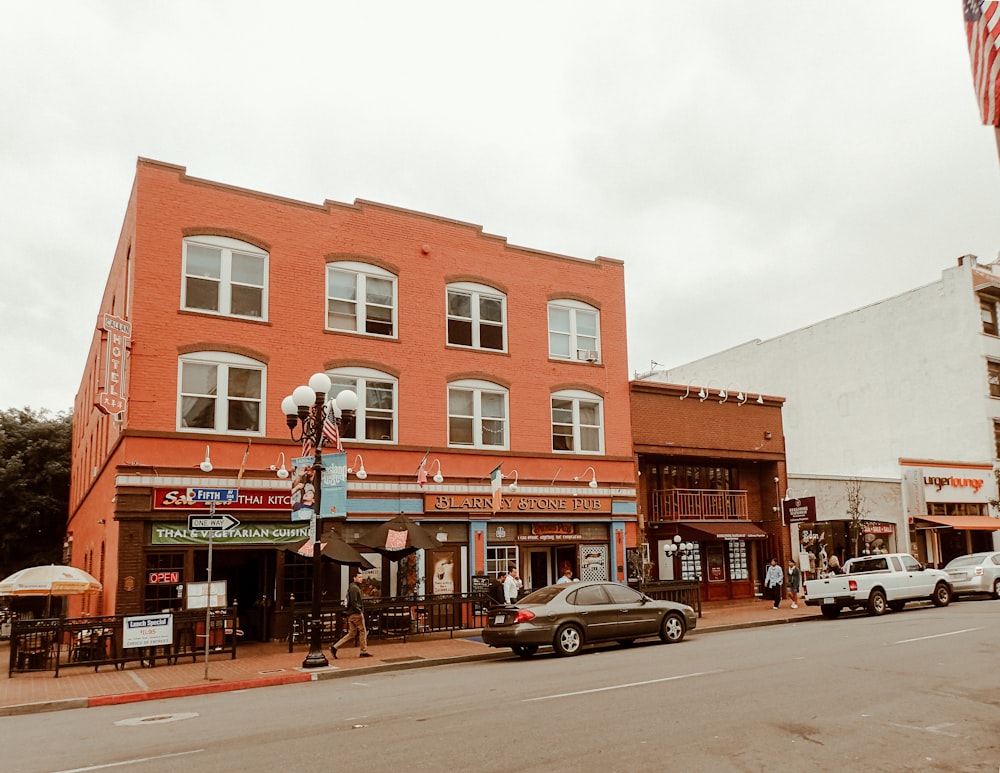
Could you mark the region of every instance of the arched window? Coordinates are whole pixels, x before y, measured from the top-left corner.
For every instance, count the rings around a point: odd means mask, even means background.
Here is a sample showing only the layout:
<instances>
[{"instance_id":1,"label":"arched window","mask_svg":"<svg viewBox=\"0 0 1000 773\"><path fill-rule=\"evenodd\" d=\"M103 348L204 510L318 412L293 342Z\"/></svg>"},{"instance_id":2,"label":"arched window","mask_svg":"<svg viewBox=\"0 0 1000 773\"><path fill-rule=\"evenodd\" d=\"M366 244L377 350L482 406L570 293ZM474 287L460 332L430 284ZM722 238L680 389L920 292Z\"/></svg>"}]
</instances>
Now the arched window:
<instances>
[{"instance_id":1,"label":"arched window","mask_svg":"<svg viewBox=\"0 0 1000 773\"><path fill-rule=\"evenodd\" d=\"M183 240L183 279L181 297L181 309L237 317L267 320L267 291L268 253L252 245L231 238L212 236L194 236Z\"/></svg>"},{"instance_id":2,"label":"arched window","mask_svg":"<svg viewBox=\"0 0 1000 773\"><path fill-rule=\"evenodd\" d=\"M448 385L449 446L480 448L507 448L509 443L507 415L508 393L504 387L490 382L477 380L461 380Z\"/></svg>"},{"instance_id":3,"label":"arched window","mask_svg":"<svg viewBox=\"0 0 1000 773\"><path fill-rule=\"evenodd\" d=\"M593 363L600 362L600 315L597 309L587 304L569 299L552 300L548 305L549 352L550 358Z\"/></svg>"},{"instance_id":4,"label":"arched window","mask_svg":"<svg viewBox=\"0 0 1000 773\"><path fill-rule=\"evenodd\" d=\"M450 345L498 351L506 351L505 321L506 301L504 294L488 286L472 283L454 283L447 287L447 343Z\"/></svg>"},{"instance_id":5,"label":"arched window","mask_svg":"<svg viewBox=\"0 0 1000 773\"><path fill-rule=\"evenodd\" d=\"M264 388L266 369L263 364L250 358L229 353L208 351L188 354L179 358L178 430L183 431L218 433L263 434L264 418Z\"/></svg>"},{"instance_id":6,"label":"arched window","mask_svg":"<svg viewBox=\"0 0 1000 773\"><path fill-rule=\"evenodd\" d=\"M567 390L551 394L552 435L552 448L554 452L589 454L599 454L603 452L603 400L592 393L578 390Z\"/></svg>"},{"instance_id":7,"label":"arched window","mask_svg":"<svg viewBox=\"0 0 1000 773\"><path fill-rule=\"evenodd\" d=\"M333 384L327 399L334 399L342 390L349 389L358 394L358 406L353 419L344 417L341 435L342 439L391 443L396 443L396 432L397 380L393 376L373 369L363 368L342 368L326 372Z\"/></svg>"},{"instance_id":8,"label":"arched window","mask_svg":"<svg viewBox=\"0 0 1000 773\"><path fill-rule=\"evenodd\" d=\"M397 300L396 295L396 276L379 267L358 262L341 261L327 264L326 294L327 302L327 329L390 337L395 337Z\"/></svg>"}]
</instances>

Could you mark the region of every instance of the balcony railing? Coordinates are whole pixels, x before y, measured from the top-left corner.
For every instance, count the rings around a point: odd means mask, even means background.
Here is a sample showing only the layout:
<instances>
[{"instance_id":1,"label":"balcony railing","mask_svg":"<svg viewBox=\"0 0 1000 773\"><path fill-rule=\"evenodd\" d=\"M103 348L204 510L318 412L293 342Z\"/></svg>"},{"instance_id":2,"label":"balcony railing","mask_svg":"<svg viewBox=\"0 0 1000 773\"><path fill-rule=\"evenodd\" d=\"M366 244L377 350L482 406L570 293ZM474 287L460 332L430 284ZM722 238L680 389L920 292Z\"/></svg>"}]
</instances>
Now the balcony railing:
<instances>
[{"instance_id":1,"label":"balcony railing","mask_svg":"<svg viewBox=\"0 0 1000 773\"><path fill-rule=\"evenodd\" d=\"M652 492L651 513L650 522L668 522L682 520L749 520L748 501L748 492L743 490L716 491L712 490L670 489Z\"/></svg>"}]
</instances>

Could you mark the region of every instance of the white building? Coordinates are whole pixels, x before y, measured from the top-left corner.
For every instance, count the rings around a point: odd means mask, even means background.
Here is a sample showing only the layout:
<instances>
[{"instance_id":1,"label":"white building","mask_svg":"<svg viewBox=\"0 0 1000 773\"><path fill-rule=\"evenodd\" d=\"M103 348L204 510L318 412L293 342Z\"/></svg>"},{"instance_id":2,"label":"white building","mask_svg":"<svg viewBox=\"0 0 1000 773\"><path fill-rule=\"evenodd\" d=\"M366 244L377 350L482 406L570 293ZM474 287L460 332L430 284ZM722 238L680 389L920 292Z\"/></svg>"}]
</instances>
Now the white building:
<instances>
[{"instance_id":1,"label":"white building","mask_svg":"<svg viewBox=\"0 0 1000 773\"><path fill-rule=\"evenodd\" d=\"M994 469L1000 456L1000 343L997 304L1000 299L1000 265L979 265L974 255L965 255L933 283L766 341L755 340L647 378L722 390L781 395L787 398L783 413L789 480L789 497L817 496L817 522L845 520L844 492L850 481L861 481L863 519L883 523L864 525L866 545L908 551L937 565L967 551L1000 548L999 521L990 503L998 497ZM901 502L901 512L889 512L893 498ZM885 490L887 486L901 488L897 498Z\"/></svg>"}]
</instances>

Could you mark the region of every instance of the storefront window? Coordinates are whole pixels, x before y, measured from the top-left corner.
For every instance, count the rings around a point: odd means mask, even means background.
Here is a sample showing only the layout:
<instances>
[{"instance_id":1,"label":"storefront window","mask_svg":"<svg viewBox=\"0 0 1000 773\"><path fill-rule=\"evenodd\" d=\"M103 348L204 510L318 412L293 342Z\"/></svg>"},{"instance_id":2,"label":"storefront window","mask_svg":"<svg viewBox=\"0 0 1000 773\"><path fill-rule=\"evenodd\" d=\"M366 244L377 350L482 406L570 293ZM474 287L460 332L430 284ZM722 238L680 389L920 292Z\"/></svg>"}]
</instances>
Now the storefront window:
<instances>
[{"instance_id":1,"label":"storefront window","mask_svg":"<svg viewBox=\"0 0 1000 773\"><path fill-rule=\"evenodd\" d=\"M495 577L497 573L501 572L506 574L510 565L517 566L517 550L516 546L492 546L487 548L486 553L486 568L488 576Z\"/></svg>"},{"instance_id":2,"label":"storefront window","mask_svg":"<svg viewBox=\"0 0 1000 773\"><path fill-rule=\"evenodd\" d=\"M165 610L179 610L183 608L183 582L187 579L183 577L184 556L181 552L167 554L147 554L146 559L146 577L144 607L145 613L153 613Z\"/></svg>"},{"instance_id":3,"label":"storefront window","mask_svg":"<svg viewBox=\"0 0 1000 773\"><path fill-rule=\"evenodd\" d=\"M730 540L727 543L729 556L730 580L745 580L749 579L746 544L744 541Z\"/></svg>"},{"instance_id":4,"label":"storefront window","mask_svg":"<svg viewBox=\"0 0 1000 773\"><path fill-rule=\"evenodd\" d=\"M700 544L696 542L692 542L693 549L690 554L681 556L681 580L696 580L700 582L702 577L701 572L701 549Z\"/></svg>"}]
</instances>

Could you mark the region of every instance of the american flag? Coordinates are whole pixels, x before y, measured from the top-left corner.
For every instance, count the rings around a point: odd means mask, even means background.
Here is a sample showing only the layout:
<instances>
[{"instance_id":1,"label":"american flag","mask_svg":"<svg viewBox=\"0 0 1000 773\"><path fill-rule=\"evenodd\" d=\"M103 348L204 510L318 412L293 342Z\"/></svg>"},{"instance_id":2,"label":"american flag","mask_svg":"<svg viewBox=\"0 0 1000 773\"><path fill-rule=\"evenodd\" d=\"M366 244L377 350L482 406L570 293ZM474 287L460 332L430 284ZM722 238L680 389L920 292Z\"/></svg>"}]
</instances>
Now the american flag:
<instances>
[{"instance_id":1,"label":"american flag","mask_svg":"<svg viewBox=\"0 0 1000 773\"><path fill-rule=\"evenodd\" d=\"M305 457L308 456L313 456L315 452L315 449L312 443L311 438L307 437L303 437L302 442L301 456Z\"/></svg>"},{"instance_id":2,"label":"american flag","mask_svg":"<svg viewBox=\"0 0 1000 773\"><path fill-rule=\"evenodd\" d=\"M963 9L972 68L974 88L984 124L994 126L1000 125L1000 58L998 48L998 33L1000 33L1000 2L981 0L963 0Z\"/></svg>"},{"instance_id":3,"label":"american flag","mask_svg":"<svg viewBox=\"0 0 1000 773\"><path fill-rule=\"evenodd\" d=\"M326 410L326 415L323 426L323 437L339 452L343 452L343 449L338 424L331 407Z\"/></svg>"},{"instance_id":4,"label":"american flag","mask_svg":"<svg viewBox=\"0 0 1000 773\"><path fill-rule=\"evenodd\" d=\"M420 486L423 487L427 480L427 474L425 466L428 458L429 450L423 457L417 469L417 481Z\"/></svg>"}]
</instances>

